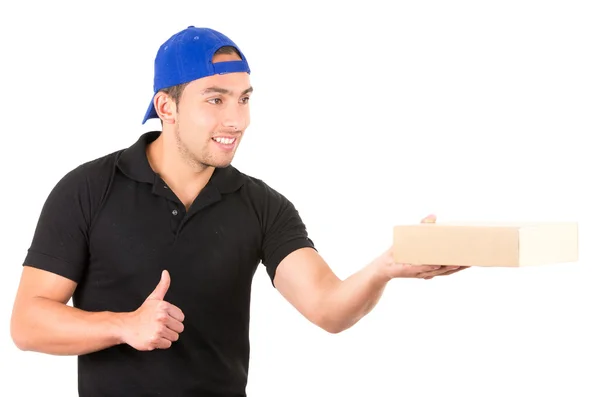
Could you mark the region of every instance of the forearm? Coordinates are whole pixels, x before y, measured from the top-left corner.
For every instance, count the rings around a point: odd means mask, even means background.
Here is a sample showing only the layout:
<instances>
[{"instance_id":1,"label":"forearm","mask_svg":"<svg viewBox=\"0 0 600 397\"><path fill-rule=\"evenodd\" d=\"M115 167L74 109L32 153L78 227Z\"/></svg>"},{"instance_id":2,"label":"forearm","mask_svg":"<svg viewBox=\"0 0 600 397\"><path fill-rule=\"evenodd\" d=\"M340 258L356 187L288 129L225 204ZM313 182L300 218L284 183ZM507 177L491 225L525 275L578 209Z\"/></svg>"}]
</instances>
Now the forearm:
<instances>
[{"instance_id":1,"label":"forearm","mask_svg":"<svg viewBox=\"0 0 600 397\"><path fill-rule=\"evenodd\" d=\"M16 312L11 328L12 336L19 349L57 355L81 355L101 350L121 343L120 330L123 314L108 312L87 312L46 298L36 297L27 302L27 307Z\"/></svg>"},{"instance_id":2,"label":"forearm","mask_svg":"<svg viewBox=\"0 0 600 397\"><path fill-rule=\"evenodd\" d=\"M373 263L333 286L325 296L322 306L322 327L331 332L340 332L351 327L372 310L380 300L388 280L381 273L377 264Z\"/></svg>"}]
</instances>

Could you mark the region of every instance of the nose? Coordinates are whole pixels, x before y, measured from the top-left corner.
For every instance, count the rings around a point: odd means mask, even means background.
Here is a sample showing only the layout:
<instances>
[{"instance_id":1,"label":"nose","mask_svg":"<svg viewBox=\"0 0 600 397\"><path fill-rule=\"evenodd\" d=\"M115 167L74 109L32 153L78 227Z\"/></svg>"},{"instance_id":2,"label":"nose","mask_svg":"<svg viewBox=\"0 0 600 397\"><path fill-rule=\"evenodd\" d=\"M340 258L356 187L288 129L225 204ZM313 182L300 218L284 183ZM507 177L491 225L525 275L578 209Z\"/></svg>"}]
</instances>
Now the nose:
<instances>
[{"instance_id":1,"label":"nose","mask_svg":"<svg viewBox=\"0 0 600 397\"><path fill-rule=\"evenodd\" d=\"M224 109L223 116L223 121L222 123L224 128L233 130L238 131L244 130L247 126L249 119L249 114L247 106L235 103L232 103Z\"/></svg>"}]
</instances>

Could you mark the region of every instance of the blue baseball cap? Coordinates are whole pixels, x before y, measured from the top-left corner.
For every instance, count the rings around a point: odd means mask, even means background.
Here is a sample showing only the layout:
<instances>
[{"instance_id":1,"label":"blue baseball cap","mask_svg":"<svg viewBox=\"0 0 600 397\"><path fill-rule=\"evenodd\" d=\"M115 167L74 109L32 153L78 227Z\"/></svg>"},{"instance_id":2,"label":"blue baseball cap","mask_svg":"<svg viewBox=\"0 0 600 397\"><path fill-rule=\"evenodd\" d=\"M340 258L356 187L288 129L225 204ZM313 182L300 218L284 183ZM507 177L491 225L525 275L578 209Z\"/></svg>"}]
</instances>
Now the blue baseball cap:
<instances>
[{"instance_id":1,"label":"blue baseball cap","mask_svg":"<svg viewBox=\"0 0 600 397\"><path fill-rule=\"evenodd\" d=\"M159 90L181 84L212 75L239 72L251 72L246 58L237 45L225 35L210 28L198 28L190 25L189 27L175 34L160 46L155 59L154 70L154 96ZM212 63L212 59L216 51L223 46L232 46L238 51L242 59L240 60ZM152 99L142 122L143 125L149 118L158 118Z\"/></svg>"}]
</instances>

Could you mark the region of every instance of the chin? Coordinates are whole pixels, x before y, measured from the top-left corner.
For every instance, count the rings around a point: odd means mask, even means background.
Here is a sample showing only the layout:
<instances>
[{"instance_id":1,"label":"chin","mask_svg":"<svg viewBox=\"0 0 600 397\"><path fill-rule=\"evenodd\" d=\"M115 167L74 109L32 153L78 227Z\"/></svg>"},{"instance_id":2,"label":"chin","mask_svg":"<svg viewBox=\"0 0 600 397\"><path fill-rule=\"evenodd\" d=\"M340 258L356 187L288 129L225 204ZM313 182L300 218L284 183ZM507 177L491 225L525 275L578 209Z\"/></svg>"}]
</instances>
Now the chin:
<instances>
[{"instance_id":1,"label":"chin","mask_svg":"<svg viewBox=\"0 0 600 397\"><path fill-rule=\"evenodd\" d=\"M233 159L231 158L229 159L222 159L218 161L214 160L205 162L206 165L217 168L225 168L231 165Z\"/></svg>"}]
</instances>

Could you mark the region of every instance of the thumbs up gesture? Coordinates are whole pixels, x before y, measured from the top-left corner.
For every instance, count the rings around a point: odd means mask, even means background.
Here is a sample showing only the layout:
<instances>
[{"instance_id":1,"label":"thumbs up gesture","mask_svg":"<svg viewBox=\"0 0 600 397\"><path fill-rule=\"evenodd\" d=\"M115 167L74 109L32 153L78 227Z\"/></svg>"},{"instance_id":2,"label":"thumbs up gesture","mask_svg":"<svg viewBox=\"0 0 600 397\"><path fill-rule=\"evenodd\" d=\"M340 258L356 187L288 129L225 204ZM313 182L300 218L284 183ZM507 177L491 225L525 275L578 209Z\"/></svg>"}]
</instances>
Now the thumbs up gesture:
<instances>
[{"instance_id":1,"label":"thumbs up gesture","mask_svg":"<svg viewBox=\"0 0 600 397\"><path fill-rule=\"evenodd\" d=\"M163 270L159 283L137 310L129 314L125 319L123 341L138 350L150 351L156 349L166 349L170 347L172 343L178 340L180 334L184 328L183 324L184 316L183 312L177 307L164 300L164 298L170 286L170 276L167 270Z\"/></svg>"}]
</instances>

